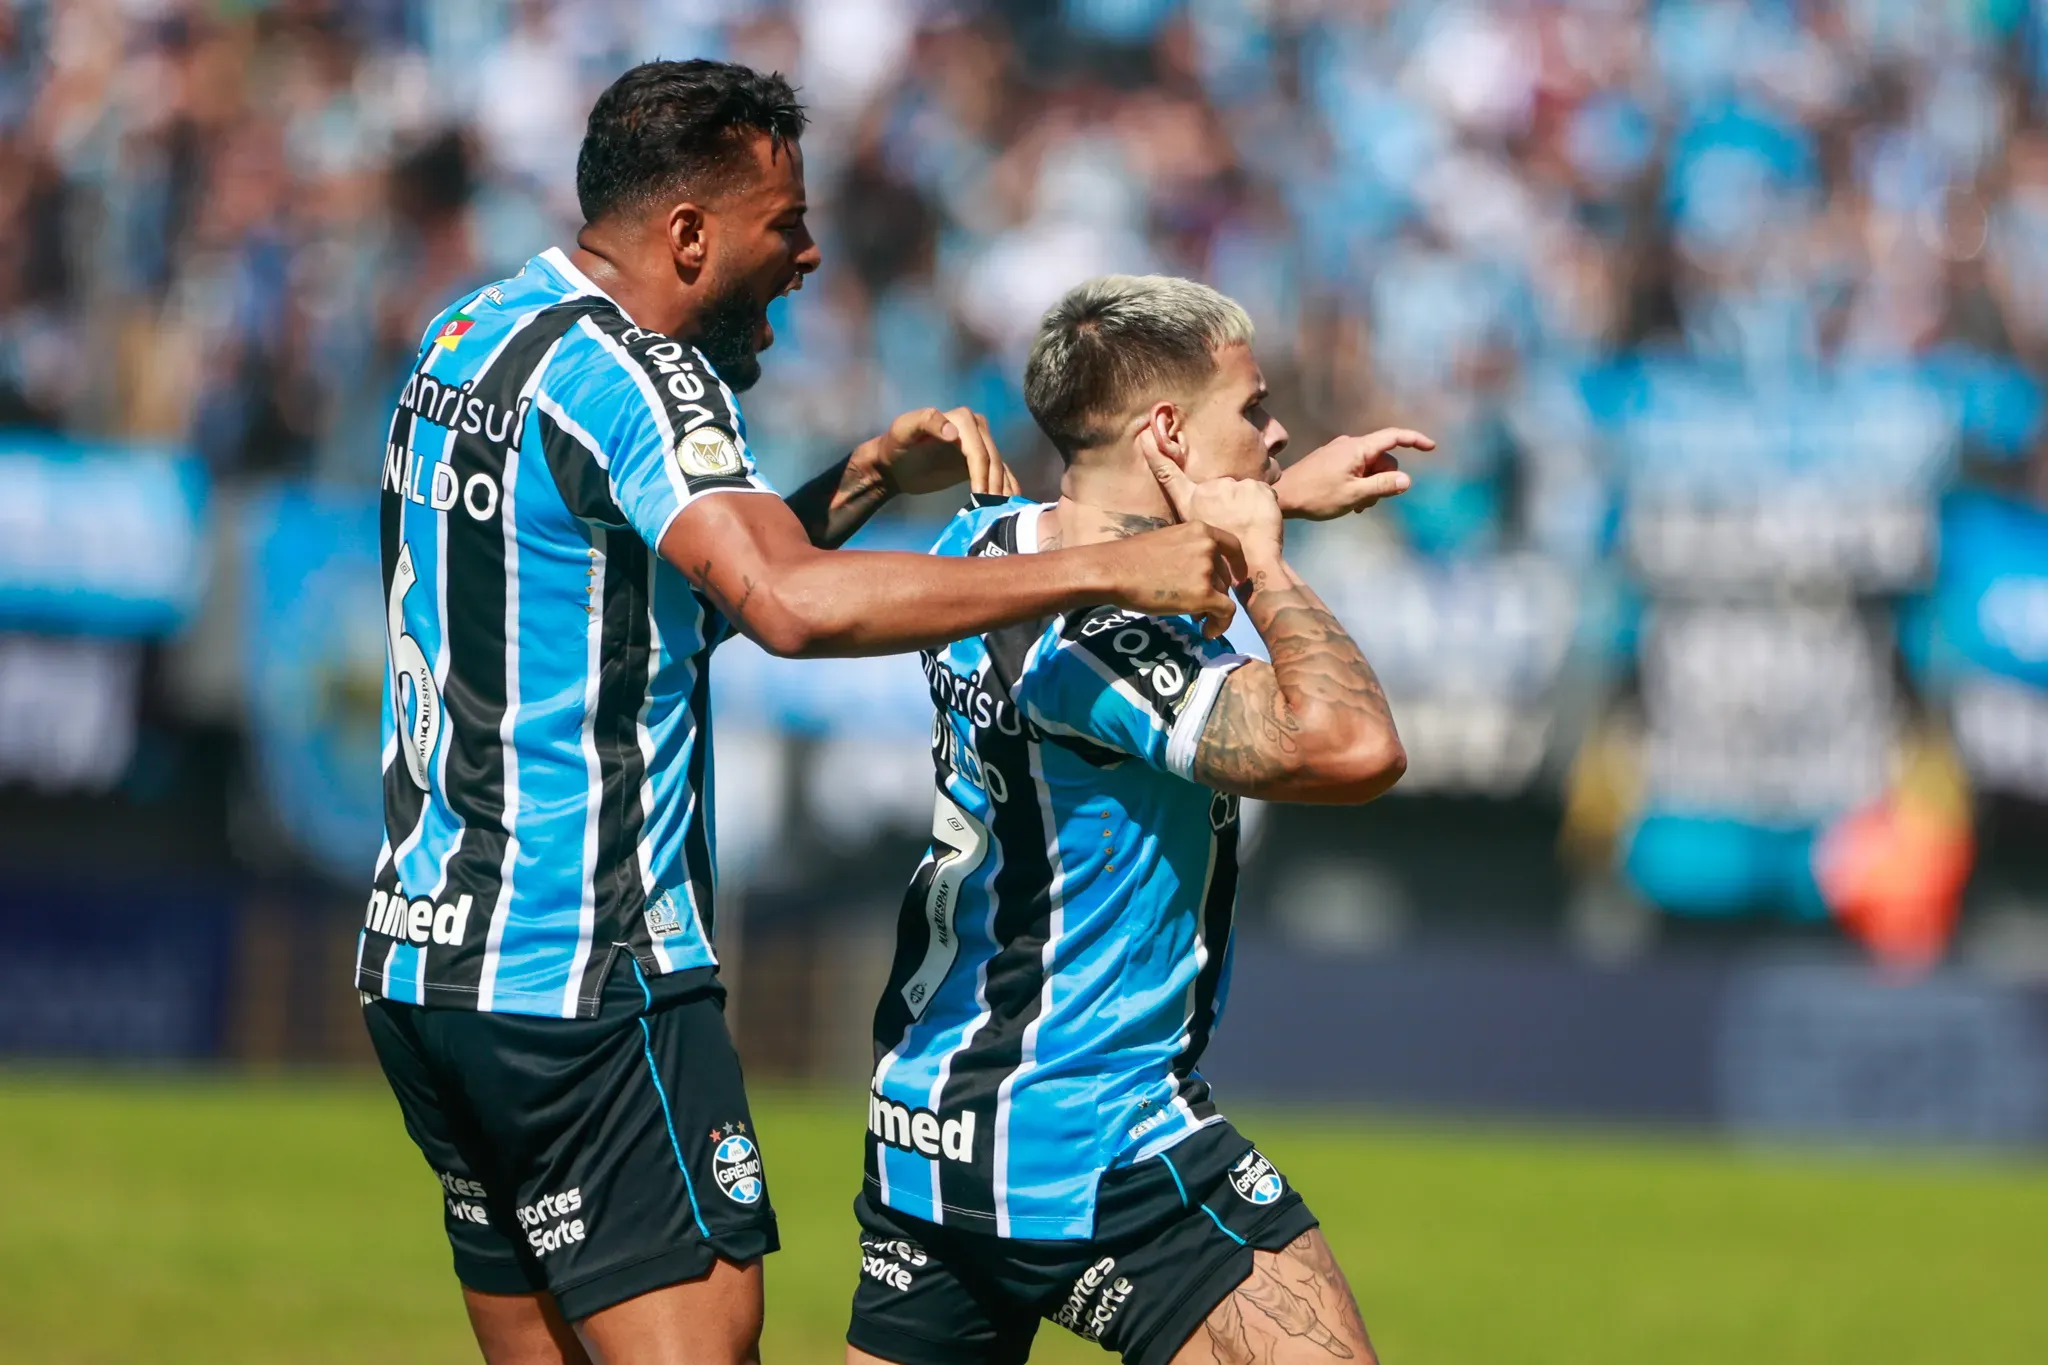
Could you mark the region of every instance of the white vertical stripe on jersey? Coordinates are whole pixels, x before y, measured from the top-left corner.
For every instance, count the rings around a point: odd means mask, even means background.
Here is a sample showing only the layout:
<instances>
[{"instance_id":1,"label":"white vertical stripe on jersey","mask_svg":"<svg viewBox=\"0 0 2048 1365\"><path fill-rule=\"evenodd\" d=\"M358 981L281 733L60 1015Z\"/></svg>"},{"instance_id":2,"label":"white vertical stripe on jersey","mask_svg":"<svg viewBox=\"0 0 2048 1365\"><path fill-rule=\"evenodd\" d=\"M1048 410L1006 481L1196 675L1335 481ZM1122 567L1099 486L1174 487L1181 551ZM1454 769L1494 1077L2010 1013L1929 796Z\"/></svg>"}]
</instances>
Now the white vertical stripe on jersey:
<instances>
[{"instance_id":1,"label":"white vertical stripe on jersey","mask_svg":"<svg viewBox=\"0 0 2048 1365\"><path fill-rule=\"evenodd\" d=\"M563 1017L575 1017L580 1001L580 986L592 949L595 913L598 830L602 791L602 777L594 739L594 722L598 708L602 667L602 639L605 622L604 600L609 568L607 531L593 526L591 563L595 573L591 587L592 609L586 625L586 682L580 743L587 774L586 810L581 862L578 940L563 992Z\"/></svg>"},{"instance_id":2,"label":"white vertical stripe on jersey","mask_svg":"<svg viewBox=\"0 0 2048 1365\"><path fill-rule=\"evenodd\" d=\"M478 988L477 1009L490 1012L495 999L495 981L501 962L503 938L513 891L513 871L520 849L516 830L519 801L518 766L513 737L520 709L518 624L519 616L519 561L516 513L516 487L524 436L522 431L508 446L501 481L500 517L504 544L506 704L499 728L504 774L500 820L508 837L501 866L499 894L492 911ZM562 341L558 337L539 359L520 390L519 400L527 400L536 392ZM523 316L513 330L515 335L544 310L538 309ZM484 374L511 338L509 334L477 373ZM444 858L441 878L445 883L447 862ZM447 856L452 859L454 842Z\"/></svg>"},{"instance_id":3,"label":"white vertical stripe on jersey","mask_svg":"<svg viewBox=\"0 0 2048 1365\"><path fill-rule=\"evenodd\" d=\"M1041 745L1033 741L1027 744L1030 772L1046 835L1046 854L1053 873L1049 889L1050 915L1047 939L1041 953L1042 984L1037 1014L1025 1030L1018 1066L998 1086L994 1150L993 1185L998 1237L1009 1237L1008 1182L1009 1128L1012 1115L1012 1096L1017 1080L1035 1068L1037 1035L1053 1009L1054 959L1064 927L1063 885L1066 873L1059 849L1059 825L1052 810L1050 789L1043 775Z\"/></svg>"},{"instance_id":4,"label":"white vertical stripe on jersey","mask_svg":"<svg viewBox=\"0 0 2048 1365\"><path fill-rule=\"evenodd\" d=\"M649 637L647 678L643 681L641 705L636 716L636 736L642 757L642 780L639 793L641 818L635 856L640 869L643 894L652 898L656 884L652 862L653 846L650 830L653 820L652 780L655 769L655 747L648 719L654 695L654 679L659 670L664 651L657 602L659 553L647 555L646 601ZM649 931L651 951L664 973L674 971L674 964L662 943Z\"/></svg>"}]
</instances>

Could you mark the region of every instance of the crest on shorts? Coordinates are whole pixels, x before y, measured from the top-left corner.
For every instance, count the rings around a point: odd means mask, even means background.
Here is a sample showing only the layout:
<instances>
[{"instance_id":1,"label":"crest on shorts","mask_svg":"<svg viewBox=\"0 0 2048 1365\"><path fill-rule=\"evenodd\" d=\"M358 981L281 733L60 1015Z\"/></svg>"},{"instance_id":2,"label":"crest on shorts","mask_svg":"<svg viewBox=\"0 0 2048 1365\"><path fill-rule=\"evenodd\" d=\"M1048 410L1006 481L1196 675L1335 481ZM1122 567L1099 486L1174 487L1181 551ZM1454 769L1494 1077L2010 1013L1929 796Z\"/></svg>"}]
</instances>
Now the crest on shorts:
<instances>
[{"instance_id":1,"label":"crest on shorts","mask_svg":"<svg viewBox=\"0 0 2048 1365\"><path fill-rule=\"evenodd\" d=\"M1284 1181L1276 1167L1255 1148L1249 1150L1229 1170L1228 1179L1238 1195L1253 1205L1260 1206L1272 1204L1281 1197L1285 1189Z\"/></svg>"},{"instance_id":2,"label":"crest on shorts","mask_svg":"<svg viewBox=\"0 0 2048 1365\"><path fill-rule=\"evenodd\" d=\"M675 445L674 454L679 468L686 476L694 478L730 477L744 473L744 459L737 443L729 433L715 426L703 426L681 436Z\"/></svg>"},{"instance_id":3,"label":"crest on shorts","mask_svg":"<svg viewBox=\"0 0 2048 1365\"><path fill-rule=\"evenodd\" d=\"M756 1146L747 1136L735 1131L718 1142L713 1153L713 1172L716 1183L728 1198L739 1204L750 1205L760 1202L765 1192L761 1163Z\"/></svg>"}]
</instances>

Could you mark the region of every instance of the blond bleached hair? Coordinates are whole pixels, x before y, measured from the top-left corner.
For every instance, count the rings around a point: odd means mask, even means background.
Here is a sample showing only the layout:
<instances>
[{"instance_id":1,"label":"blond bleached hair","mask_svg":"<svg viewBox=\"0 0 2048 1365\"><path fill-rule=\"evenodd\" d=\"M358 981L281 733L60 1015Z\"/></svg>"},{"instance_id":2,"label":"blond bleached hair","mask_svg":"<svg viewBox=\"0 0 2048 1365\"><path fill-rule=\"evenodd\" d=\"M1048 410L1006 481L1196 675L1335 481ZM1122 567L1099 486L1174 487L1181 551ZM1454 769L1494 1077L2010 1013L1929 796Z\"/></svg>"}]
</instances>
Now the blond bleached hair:
<instances>
[{"instance_id":1,"label":"blond bleached hair","mask_svg":"<svg viewBox=\"0 0 2048 1365\"><path fill-rule=\"evenodd\" d=\"M1031 414L1065 459L1115 439L1119 422L1141 404L1161 398L1182 396L1206 383L1215 372L1217 351L1224 346L1253 340L1253 322L1240 304L1206 285L1180 277L1112 275L1092 279L1072 289L1045 314L1032 347L1024 374L1024 396Z\"/></svg>"}]
</instances>

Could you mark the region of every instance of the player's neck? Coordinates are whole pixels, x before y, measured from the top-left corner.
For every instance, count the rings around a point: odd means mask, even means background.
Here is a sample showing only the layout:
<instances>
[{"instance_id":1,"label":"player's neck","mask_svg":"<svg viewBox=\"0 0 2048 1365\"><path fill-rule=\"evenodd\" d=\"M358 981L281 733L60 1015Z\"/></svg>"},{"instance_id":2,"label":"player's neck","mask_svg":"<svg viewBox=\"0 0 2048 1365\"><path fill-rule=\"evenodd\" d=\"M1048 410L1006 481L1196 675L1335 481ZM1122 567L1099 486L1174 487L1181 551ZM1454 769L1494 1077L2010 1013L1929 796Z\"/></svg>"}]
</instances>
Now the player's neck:
<instances>
[{"instance_id":1,"label":"player's neck","mask_svg":"<svg viewBox=\"0 0 2048 1365\"><path fill-rule=\"evenodd\" d=\"M1045 543L1048 528L1059 546L1076 546L1125 538L1172 524L1172 511L1149 472L1139 465L1085 466L1078 464L1066 470L1052 528L1041 527L1041 544Z\"/></svg>"},{"instance_id":2,"label":"player's neck","mask_svg":"<svg viewBox=\"0 0 2048 1365\"><path fill-rule=\"evenodd\" d=\"M687 299L679 294L672 268L650 272L637 269L632 253L595 239L587 227L569 254L573 265L615 302L636 327L670 336L687 336L695 319Z\"/></svg>"}]
</instances>

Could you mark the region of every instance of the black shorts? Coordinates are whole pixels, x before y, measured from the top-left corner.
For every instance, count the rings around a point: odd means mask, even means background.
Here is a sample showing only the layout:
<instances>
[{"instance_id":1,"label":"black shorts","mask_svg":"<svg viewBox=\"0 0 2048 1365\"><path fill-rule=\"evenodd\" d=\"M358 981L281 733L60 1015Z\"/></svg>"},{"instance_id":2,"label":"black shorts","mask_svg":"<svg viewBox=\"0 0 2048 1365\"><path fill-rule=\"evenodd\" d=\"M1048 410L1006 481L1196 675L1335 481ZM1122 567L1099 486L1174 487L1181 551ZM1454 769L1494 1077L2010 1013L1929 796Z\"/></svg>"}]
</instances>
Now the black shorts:
<instances>
[{"instance_id":1,"label":"black shorts","mask_svg":"<svg viewBox=\"0 0 2048 1365\"><path fill-rule=\"evenodd\" d=\"M622 956L609 978L595 1019L553 1019L367 1000L368 1030L409 1132L441 1182L456 1275L465 1286L491 1295L549 1291L572 1322L654 1289L704 1276L719 1257L743 1263L778 1248L777 1231L739 1064L723 1019L724 990L706 970L700 988L652 997L630 961Z\"/></svg>"},{"instance_id":2,"label":"black shorts","mask_svg":"<svg viewBox=\"0 0 2048 1365\"><path fill-rule=\"evenodd\" d=\"M862 1275L854 1296L848 1343L869 1354L902 1365L1015 1365L1026 1360L1040 1319L1050 1320L1138 1365L1165 1365L1251 1271L1253 1249L1278 1251L1318 1222L1278 1170L1228 1123L1219 1122L1182 1141L1163 1156L1111 1171L1099 1183L1094 1239L1065 1241L1012 1239L942 1226L881 1206L865 1189L854 1204L861 1231Z\"/></svg>"}]
</instances>

